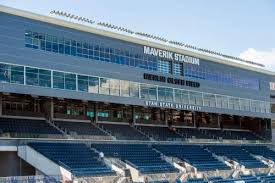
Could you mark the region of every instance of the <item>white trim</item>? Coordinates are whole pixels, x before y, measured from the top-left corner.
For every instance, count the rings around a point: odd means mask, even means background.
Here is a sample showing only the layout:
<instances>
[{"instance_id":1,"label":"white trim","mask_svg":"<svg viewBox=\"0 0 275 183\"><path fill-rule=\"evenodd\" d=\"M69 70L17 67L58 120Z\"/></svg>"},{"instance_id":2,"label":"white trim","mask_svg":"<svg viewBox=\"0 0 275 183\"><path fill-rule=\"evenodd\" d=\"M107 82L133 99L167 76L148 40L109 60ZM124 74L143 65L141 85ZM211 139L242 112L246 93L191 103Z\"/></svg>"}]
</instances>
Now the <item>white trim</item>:
<instances>
[{"instance_id":1,"label":"white trim","mask_svg":"<svg viewBox=\"0 0 275 183\"><path fill-rule=\"evenodd\" d=\"M107 124L114 125L124 125L127 126L125 125L130 126L130 124L126 122L122 122L110 121L97 121L97 124L105 124L109 125Z\"/></svg>"},{"instance_id":2,"label":"white trim","mask_svg":"<svg viewBox=\"0 0 275 183\"><path fill-rule=\"evenodd\" d=\"M86 120L74 119L68 119L58 118L54 118L51 120L58 123L58 121L63 122L68 122L83 123L91 123L91 121L90 120Z\"/></svg>"},{"instance_id":3,"label":"white trim","mask_svg":"<svg viewBox=\"0 0 275 183\"><path fill-rule=\"evenodd\" d=\"M17 152L17 146L7 146L9 145L5 146L0 145L0 153L1 151L4 152L2 151L7 152L7 151L10 152Z\"/></svg>"},{"instance_id":4,"label":"white trim","mask_svg":"<svg viewBox=\"0 0 275 183\"><path fill-rule=\"evenodd\" d=\"M1 5L0 6L0 11L6 13L35 20L52 24L65 27L90 33L96 34L113 38L142 45L144 45L157 48L174 52L207 60L214 62L231 66L253 71L262 73L270 75L275 75L275 72L269 71L265 69L255 67L242 63L238 63L231 61L227 59L223 59L213 55L209 55L192 51L186 49L178 48L174 46L167 45L150 41L139 38L128 36L121 34L104 30L105 29L100 29L84 25L63 20L51 17L33 13L26 11L13 8Z\"/></svg>"},{"instance_id":5,"label":"white trim","mask_svg":"<svg viewBox=\"0 0 275 183\"><path fill-rule=\"evenodd\" d=\"M0 118L4 118L17 119L23 119L38 120L42 120L40 121L44 120L42 121L47 120L45 118L41 117L36 117L22 116L14 116L6 115L2 115Z\"/></svg>"}]
</instances>

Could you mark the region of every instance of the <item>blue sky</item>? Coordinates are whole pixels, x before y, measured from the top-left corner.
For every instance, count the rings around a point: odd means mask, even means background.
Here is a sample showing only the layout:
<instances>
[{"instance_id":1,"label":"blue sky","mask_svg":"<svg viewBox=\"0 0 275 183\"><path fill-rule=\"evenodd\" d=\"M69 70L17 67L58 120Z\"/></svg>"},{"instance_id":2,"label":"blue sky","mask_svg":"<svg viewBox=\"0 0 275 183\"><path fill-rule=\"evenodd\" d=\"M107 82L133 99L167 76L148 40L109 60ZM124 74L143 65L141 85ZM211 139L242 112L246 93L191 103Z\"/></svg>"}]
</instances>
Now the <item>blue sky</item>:
<instances>
[{"instance_id":1,"label":"blue sky","mask_svg":"<svg viewBox=\"0 0 275 183\"><path fill-rule=\"evenodd\" d=\"M165 37L169 39L176 40L228 54L254 60L266 64L268 68L275 71L275 0L165 0L140 0L136 1L122 0L43 0L0 0L0 4L30 11L46 15L53 9L65 11L99 21L109 22L116 25L124 26L136 31L141 31Z\"/></svg>"}]
</instances>

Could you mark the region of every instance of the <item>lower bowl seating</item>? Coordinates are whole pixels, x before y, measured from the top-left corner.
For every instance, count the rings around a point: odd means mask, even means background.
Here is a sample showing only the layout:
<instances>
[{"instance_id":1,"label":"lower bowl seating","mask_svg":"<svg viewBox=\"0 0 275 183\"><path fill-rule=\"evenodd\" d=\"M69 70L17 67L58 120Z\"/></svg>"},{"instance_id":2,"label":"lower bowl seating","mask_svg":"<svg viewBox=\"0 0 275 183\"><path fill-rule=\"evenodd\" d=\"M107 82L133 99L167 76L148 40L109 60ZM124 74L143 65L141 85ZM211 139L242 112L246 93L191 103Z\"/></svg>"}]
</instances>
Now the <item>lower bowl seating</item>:
<instances>
[{"instance_id":1,"label":"lower bowl seating","mask_svg":"<svg viewBox=\"0 0 275 183\"><path fill-rule=\"evenodd\" d=\"M225 156L232 160L234 160L247 168L261 168L268 167L260 161L255 158L248 153L247 151L243 150L241 146L235 145L207 145L206 148L217 155L221 156Z\"/></svg>"},{"instance_id":2,"label":"lower bowl seating","mask_svg":"<svg viewBox=\"0 0 275 183\"><path fill-rule=\"evenodd\" d=\"M221 169L225 170L230 168L227 166L222 162L213 157L213 155L207 151L203 149L203 147L199 145L155 145L154 147L161 152L167 156L177 157L178 158L190 164L195 167L200 171L205 171Z\"/></svg>"},{"instance_id":3,"label":"lower bowl seating","mask_svg":"<svg viewBox=\"0 0 275 183\"><path fill-rule=\"evenodd\" d=\"M145 144L92 144L92 147L104 153L105 156L118 158L125 162L130 164L136 168L142 173L150 174L157 173L168 172L166 173L172 172L176 172L177 170L171 165L165 161L161 159L160 155L147 145Z\"/></svg>"},{"instance_id":4,"label":"lower bowl seating","mask_svg":"<svg viewBox=\"0 0 275 183\"><path fill-rule=\"evenodd\" d=\"M56 163L72 172L76 176L99 176L114 175L114 172L110 168L105 165L103 161L99 159L99 155L93 151L84 144L78 143L30 143L28 145L43 155Z\"/></svg>"}]
</instances>

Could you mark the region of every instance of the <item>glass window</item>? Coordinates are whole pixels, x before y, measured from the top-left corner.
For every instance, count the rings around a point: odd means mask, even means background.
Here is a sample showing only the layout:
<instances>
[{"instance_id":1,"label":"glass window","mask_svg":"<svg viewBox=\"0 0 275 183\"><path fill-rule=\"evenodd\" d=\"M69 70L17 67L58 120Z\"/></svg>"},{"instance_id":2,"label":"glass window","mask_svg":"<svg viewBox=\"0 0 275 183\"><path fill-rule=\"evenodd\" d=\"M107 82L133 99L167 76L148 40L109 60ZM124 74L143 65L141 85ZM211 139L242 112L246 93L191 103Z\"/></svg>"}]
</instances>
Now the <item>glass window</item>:
<instances>
[{"instance_id":1,"label":"glass window","mask_svg":"<svg viewBox=\"0 0 275 183\"><path fill-rule=\"evenodd\" d=\"M89 85L88 92L91 93L99 93L99 78L97 77L89 77Z\"/></svg>"},{"instance_id":2,"label":"glass window","mask_svg":"<svg viewBox=\"0 0 275 183\"><path fill-rule=\"evenodd\" d=\"M250 100L246 99L240 99L240 110L246 111L250 111Z\"/></svg>"},{"instance_id":3,"label":"glass window","mask_svg":"<svg viewBox=\"0 0 275 183\"><path fill-rule=\"evenodd\" d=\"M189 104L189 98L188 91L178 89L174 89L175 95L175 99L173 100L177 103Z\"/></svg>"},{"instance_id":4,"label":"glass window","mask_svg":"<svg viewBox=\"0 0 275 183\"><path fill-rule=\"evenodd\" d=\"M110 93L110 80L105 78L100 78L100 86L99 90L100 94L102 94L109 95Z\"/></svg>"},{"instance_id":5,"label":"glass window","mask_svg":"<svg viewBox=\"0 0 275 183\"><path fill-rule=\"evenodd\" d=\"M29 85L39 86L39 74L38 69L29 67L26 67L26 84Z\"/></svg>"},{"instance_id":6,"label":"glass window","mask_svg":"<svg viewBox=\"0 0 275 183\"><path fill-rule=\"evenodd\" d=\"M216 107L216 102L215 95L213 94L209 94L205 93L204 95L203 93L203 105L205 106L212 107Z\"/></svg>"},{"instance_id":7,"label":"glass window","mask_svg":"<svg viewBox=\"0 0 275 183\"><path fill-rule=\"evenodd\" d=\"M173 90L172 88L158 87L158 100L163 101L172 102L173 100Z\"/></svg>"},{"instance_id":8,"label":"glass window","mask_svg":"<svg viewBox=\"0 0 275 183\"><path fill-rule=\"evenodd\" d=\"M130 96L130 82L129 81L125 81L121 80L120 82L121 92L121 96L128 97Z\"/></svg>"},{"instance_id":9,"label":"glass window","mask_svg":"<svg viewBox=\"0 0 275 183\"><path fill-rule=\"evenodd\" d=\"M183 75L183 64L181 63L173 63L173 74L178 75Z\"/></svg>"},{"instance_id":10,"label":"glass window","mask_svg":"<svg viewBox=\"0 0 275 183\"><path fill-rule=\"evenodd\" d=\"M88 76L78 75L78 91L81 91L88 92L88 85L89 81Z\"/></svg>"},{"instance_id":11,"label":"glass window","mask_svg":"<svg viewBox=\"0 0 275 183\"><path fill-rule=\"evenodd\" d=\"M0 81L5 83L9 83L10 81L10 66L6 64L0 64Z\"/></svg>"},{"instance_id":12,"label":"glass window","mask_svg":"<svg viewBox=\"0 0 275 183\"><path fill-rule=\"evenodd\" d=\"M135 82L130 82L130 97L134 97L138 98L139 96L139 84Z\"/></svg>"},{"instance_id":13,"label":"glass window","mask_svg":"<svg viewBox=\"0 0 275 183\"><path fill-rule=\"evenodd\" d=\"M202 93L198 92L190 92L192 91L189 92L190 98L190 104L197 105L202 105L203 103L202 97Z\"/></svg>"},{"instance_id":14,"label":"glass window","mask_svg":"<svg viewBox=\"0 0 275 183\"><path fill-rule=\"evenodd\" d=\"M39 86L47 87L51 87L51 71L49 70L39 69Z\"/></svg>"},{"instance_id":15,"label":"glass window","mask_svg":"<svg viewBox=\"0 0 275 183\"><path fill-rule=\"evenodd\" d=\"M216 107L219 108L223 108L227 109L228 107L228 96L218 95L216 95Z\"/></svg>"},{"instance_id":16,"label":"glass window","mask_svg":"<svg viewBox=\"0 0 275 183\"><path fill-rule=\"evenodd\" d=\"M69 73L65 73L65 89L70 90L76 90L76 75L74 74Z\"/></svg>"},{"instance_id":17,"label":"glass window","mask_svg":"<svg viewBox=\"0 0 275 183\"><path fill-rule=\"evenodd\" d=\"M166 73L171 73L171 62L169 61L162 60L158 60L157 64L158 63L157 69L159 72Z\"/></svg>"},{"instance_id":18,"label":"glass window","mask_svg":"<svg viewBox=\"0 0 275 183\"><path fill-rule=\"evenodd\" d=\"M120 81L115 79L110 79L110 95L112 95L119 96L120 92L119 89L120 91Z\"/></svg>"},{"instance_id":19,"label":"glass window","mask_svg":"<svg viewBox=\"0 0 275 183\"><path fill-rule=\"evenodd\" d=\"M64 89L65 87L65 76L63 72L61 72L53 71L53 88L55 88Z\"/></svg>"},{"instance_id":20,"label":"glass window","mask_svg":"<svg viewBox=\"0 0 275 183\"><path fill-rule=\"evenodd\" d=\"M239 98L231 97L229 97L229 108L228 106L229 109L238 110L240 109L239 100Z\"/></svg>"},{"instance_id":21,"label":"glass window","mask_svg":"<svg viewBox=\"0 0 275 183\"><path fill-rule=\"evenodd\" d=\"M24 67L22 66L11 66L13 65L10 66L11 72L11 83L24 84Z\"/></svg>"},{"instance_id":22,"label":"glass window","mask_svg":"<svg viewBox=\"0 0 275 183\"><path fill-rule=\"evenodd\" d=\"M145 84L140 84L140 90L141 98L144 99L153 100L157 100L157 87L153 85Z\"/></svg>"}]
</instances>

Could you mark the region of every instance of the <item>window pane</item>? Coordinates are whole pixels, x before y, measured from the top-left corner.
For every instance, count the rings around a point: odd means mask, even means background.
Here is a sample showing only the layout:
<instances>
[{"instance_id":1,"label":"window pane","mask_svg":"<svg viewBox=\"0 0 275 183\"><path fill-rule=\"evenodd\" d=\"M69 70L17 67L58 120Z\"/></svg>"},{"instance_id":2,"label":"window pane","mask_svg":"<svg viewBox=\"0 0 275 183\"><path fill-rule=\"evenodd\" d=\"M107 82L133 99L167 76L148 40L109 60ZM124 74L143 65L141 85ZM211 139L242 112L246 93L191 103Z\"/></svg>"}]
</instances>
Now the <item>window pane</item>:
<instances>
[{"instance_id":1,"label":"window pane","mask_svg":"<svg viewBox=\"0 0 275 183\"><path fill-rule=\"evenodd\" d=\"M83 91L88 92L88 82L89 84L88 80L88 76L86 76L78 75L78 89L79 91Z\"/></svg>"},{"instance_id":2,"label":"window pane","mask_svg":"<svg viewBox=\"0 0 275 183\"><path fill-rule=\"evenodd\" d=\"M158 100L163 101L172 102L173 100L173 89L170 88L158 87Z\"/></svg>"},{"instance_id":3,"label":"window pane","mask_svg":"<svg viewBox=\"0 0 275 183\"><path fill-rule=\"evenodd\" d=\"M27 85L31 85L38 86L39 84L39 82L38 69L34 68L26 67L26 83Z\"/></svg>"},{"instance_id":4,"label":"window pane","mask_svg":"<svg viewBox=\"0 0 275 183\"><path fill-rule=\"evenodd\" d=\"M53 71L53 88L55 88L64 89L65 81L65 77L63 72L61 72Z\"/></svg>"},{"instance_id":5,"label":"window pane","mask_svg":"<svg viewBox=\"0 0 275 183\"><path fill-rule=\"evenodd\" d=\"M202 105L203 104L202 97L202 93L196 92L189 92L190 96L190 104L197 105Z\"/></svg>"},{"instance_id":6,"label":"window pane","mask_svg":"<svg viewBox=\"0 0 275 183\"><path fill-rule=\"evenodd\" d=\"M72 90L76 90L76 76L75 74L65 73L65 89Z\"/></svg>"},{"instance_id":7,"label":"window pane","mask_svg":"<svg viewBox=\"0 0 275 183\"><path fill-rule=\"evenodd\" d=\"M51 87L51 71L49 70L39 69L39 86L47 87Z\"/></svg>"},{"instance_id":8,"label":"window pane","mask_svg":"<svg viewBox=\"0 0 275 183\"><path fill-rule=\"evenodd\" d=\"M10 71L9 73L10 69L10 66L6 64L0 64L0 81L5 83L9 83L10 81Z\"/></svg>"},{"instance_id":9,"label":"window pane","mask_svg":"<svg viewBox=\"0 0 275 183\"><path fill-rule=\"evenodd\" d=\"M140 89L141 97L142 99L155 100L157 99L157 90L156 86L147 84L140 84Z\"/></svg>"},{"instance_id":10,"label":"window pane","mask_svg":"<svg viewBox=\"0 0 275 183\"><path fill-rule=\"evenodd\" d=\"M139 84L134 82L130 82L130 95L131 97L135 97L138 98L139 96Z\"/></svg>"},{"instance_id":11,"label":"window pane","mask_svg":"<svg viewBox=\"0 0 275 183\"><path fill-rule=\"evenodd\" d=\"M99 89L100 93L101 94L109 95L110 93L110 80L109 79L101 78L100 79L100 91Z\"/></svg>"},{"instance_id":12,"label":"window pane","mask_svg":"<svg viewBox=\"0 0 275 183\"><path fill-rule=\"evenodd\" d=\"M24 67L22 66L13 66L9 67L11 68L11 83L24 84Z\"/></svg>"},{"instance_id":13,"label":"window pane","mask_svg":"<svg viewBox=\"0 0 275 183\"><path fill-rule=\"evenodd\" d=\"M121 79L120 83L121 89L121 96L128 97L130 96L130 82L128 81L122 81Z\"/></svg>"},{"instance_id":14,"label":"window pane","mask_svg":"<svg viewBox=\"0 0 275 183\"><path fill-rule=\"evenodd\" d=\"M217 101L216 106L218 108L226 108L224 109L228 108L228 97L227 96L217 95L216 96L216 103Z\"/></svg>"},{"instance_id":15,"label":"window pane","mask_svg":"<svg viewBox=\"0 0 275 183\"><path fill-rule=\"evenodd\" d=\"M204 102L203 100L204 107L205 106L212 107L216 107L215 96L214 94L204 94L203 97Z\"/></svg>"},{"instance_id":16,"label":"window pane","mask_svg":"<svg viewBox=\"0 0 275 183\"><path fill-rule=\"evenodd\" d=\"M99 78L97 77L89 77L89 85L88 92L91 93L98 93L99 91Z\"/></svg>"},{"instance_id":17,"label":"window pane","mask_svg":"<svg viewBox=\"0 0 275 183\"><path fill-rule=\"evenodd\" d=\"M114 79L110 79L110 95L120 96L119 95L119 84L120 86L119 80Z\"/></svg>"}]
</instances>

